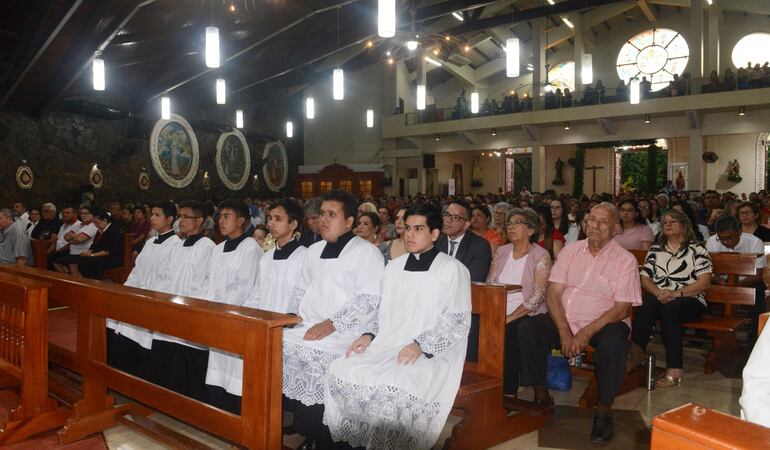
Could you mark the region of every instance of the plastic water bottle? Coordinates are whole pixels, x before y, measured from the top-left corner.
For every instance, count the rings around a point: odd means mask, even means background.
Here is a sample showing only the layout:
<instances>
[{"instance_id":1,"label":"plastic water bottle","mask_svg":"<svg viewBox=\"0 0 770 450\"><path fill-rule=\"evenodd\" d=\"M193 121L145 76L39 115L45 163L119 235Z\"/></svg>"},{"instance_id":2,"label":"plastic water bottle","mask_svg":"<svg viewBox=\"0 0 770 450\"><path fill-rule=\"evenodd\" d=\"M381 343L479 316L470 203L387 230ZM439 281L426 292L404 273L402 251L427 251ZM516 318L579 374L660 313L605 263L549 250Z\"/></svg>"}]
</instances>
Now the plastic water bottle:
<instances>
[{"instance_id":1,"label":"plastic water bottle","mask_svg":"<svg viewBox=\"0 0 770 450\"><path fill-rule=\"evenodd\" d=\"M656 360L654 355L651 354L646 356L646 373L647 377L646 382L646 390L650 391L655 389L655 376Z\"/></svg>"}]
</instances>

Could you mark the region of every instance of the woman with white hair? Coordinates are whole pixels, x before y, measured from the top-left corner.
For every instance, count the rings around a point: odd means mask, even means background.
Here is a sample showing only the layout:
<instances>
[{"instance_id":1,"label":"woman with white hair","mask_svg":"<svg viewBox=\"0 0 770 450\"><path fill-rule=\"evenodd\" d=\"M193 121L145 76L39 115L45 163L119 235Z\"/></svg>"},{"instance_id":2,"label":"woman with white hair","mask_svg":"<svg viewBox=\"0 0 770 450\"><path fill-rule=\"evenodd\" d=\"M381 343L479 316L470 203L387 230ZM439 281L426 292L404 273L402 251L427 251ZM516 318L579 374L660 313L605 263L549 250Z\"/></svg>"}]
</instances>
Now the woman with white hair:
<instances>
[{"instance_id":1,"label":"woman with white hair","mask_svg":"<svg viewBox=\"0 0 770 450\"><path fill-rule=\"evenodd\" d=\"M493 217L493 225L492 227L498 234L503 243L508 243L508 237L506 221L511 205L506 202L497 202L492 209Z\"/></svg>"}]
</instances>

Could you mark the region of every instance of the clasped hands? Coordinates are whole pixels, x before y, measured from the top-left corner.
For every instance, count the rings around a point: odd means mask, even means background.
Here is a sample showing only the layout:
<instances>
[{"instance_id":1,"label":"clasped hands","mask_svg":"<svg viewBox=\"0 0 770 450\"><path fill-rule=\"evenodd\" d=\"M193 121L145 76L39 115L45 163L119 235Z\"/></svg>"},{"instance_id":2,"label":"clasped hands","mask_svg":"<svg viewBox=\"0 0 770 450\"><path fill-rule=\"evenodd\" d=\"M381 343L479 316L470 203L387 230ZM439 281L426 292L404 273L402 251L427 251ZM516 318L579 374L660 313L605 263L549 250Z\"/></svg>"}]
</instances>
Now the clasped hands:
<instances>
[{"instance_id":1,"label":"clasped hands","mask_svg":"<svg viewBox=\"0 0 770 450\"><path fill-rule=\"evenodd\" d=\"M417 343L412 343L403 347L397 355L397 365L409 365L414 363L423 353L420 347ZM371 343L373 338L369 335L364 335L354 340L346 352L344 357L348 358L352 353L363 354Z\"/></svg>"},{"instance_id":2,"label":"clasped hands","mask_svg":"<svg viewBox=\"0 0 770 450\"><path fill-rule=\"evenodd\" d=\"M679 291L672 290L660 289L656 295L656 297L660 303L665 304L674 299L680 297Z\"/></svg>"},{"instance_id":3,"label":"clasped hands","mask_svg":"<svg viewBox=\"0 0 770 450\"><path fill-rule=\"evenodd\" d=\"M588 327L583 327L578 333L573 335L571 331L567 330L560 332L560 339L562 354L567 357L571 358L578 355L589 345L589 341L592 335Z\"/></svg>"}]
</instances>

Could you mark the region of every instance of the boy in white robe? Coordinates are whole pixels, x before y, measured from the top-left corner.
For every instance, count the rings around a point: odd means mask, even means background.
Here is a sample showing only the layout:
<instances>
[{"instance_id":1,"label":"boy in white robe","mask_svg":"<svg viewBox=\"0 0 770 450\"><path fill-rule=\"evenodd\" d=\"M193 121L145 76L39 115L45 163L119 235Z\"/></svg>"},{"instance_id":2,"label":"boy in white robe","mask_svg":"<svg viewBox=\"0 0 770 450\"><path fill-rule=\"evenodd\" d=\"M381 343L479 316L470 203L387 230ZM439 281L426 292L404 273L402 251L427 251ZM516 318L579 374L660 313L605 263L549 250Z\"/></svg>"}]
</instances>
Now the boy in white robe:
<instances>
[{"instance_id":1,"label":"boy in white robe","mask_svg":"<svg viewBox=\"0 0 770 450\"><path fill-rule=\"evenodd\" d=\"M250 216L246 203L234 201L227 201L220 204L218 224L220 232L226 239L213 249L209 262L207 287L202 298L212 301L239 306L243 306L257 287L258 264L264 252L246 231ZM242 385L242 371L235 370L242 362L239 356L211 348L209 352L208 365L206 377L208 403L225 410L238 414L240 413Z\"/></svg>"},{"instance_id":2,"label":"boy in white robe","mask_svg":"<svg viewBox=\"0 0 770 450\"><path fill-rule=\"evenodd\" d=\"M459 387L463 369L471 317L471 288L469 271L461 262L441 252L433 245L439 236L443 223L440 209L428 204L411 207L405 214L406 230L404 237L408 253L394 260L386 267L383 282L382 300L376 317L367 326L367 332L351 344L344 357L331 363L325 385L324 403L325 407L324 423L329 427L333 440L371 449L429 449L434 445L445 424Z\"/></svg>"},{"instance_id":3,"label":"boy in white robe","mask_svg":"<svg viewBox=\"0 0 770 450\"><path fill-rule=\"evenodd\" d=\"M173 292L172 277L172 268L174 263L171 254L176 246L180 245L181 241L174 233L171 226L176 216L176 207L172 202L153 204L151 208L150 224L152 229L157 231L158 236L148 241L136 259L135 264L124 285L139 288L168 293ZM157 377L158 372L153 369L150 361L153 335L152 331L125 323L107 320L107 357L108 365L158 384L162 384Z\"/></svg>"},{"instance_id":4,"label":"boy in white robe","mask_svg":"<svg viewBox=\"0 0 770 450\"><path fill-rule=\"evenodd\" d=\"M759 425L770 428L770 322L768 322L759 336L743 371L743 390L739 401L742 409L742 417L746 420Z\"/></svg>"},{"instance_id":5,"label":"boy in white robe","mask_svg":"<svg viewBox=\"0 0 770 450\"><path fill-rule=\"evenodd\" d=\"M172 294L188 297L203 298L208 282L208 272L211 253L215 246L214 242L203 234L202 225L205 219L205 206L197 202L184 202L179 205L179 217L175 223L179 225L179 231L183 239L173 250L170 259L173 263L171 289ZM153 367L165 375L162 380L164 387L197 400L207 401L205 379L208 362L208 349L200 345L160 333L154 333L152 347Z\"/></svg>"},{"instance_id":6,"label":"boy in white robe","mask_svg":"<svg viewBox=\"0 0 770 450\"><path fill-rule=\"evenodd\" d=\"M376 246L352 234L352 228L357 212L357 203L348 193L334 190L324 194L320 212L322 240L310 246L307 251L303 269L297 283L290 312L296 311L304 322L284 332L283 347L283 389L285 409L295 412L294 427L299 434L318 439L317 448L322 449L330 439L321 421L323 416L323 385L329 363L343 355L351 343L360 335L379 304L384 265L382 255Z\"/></svg>"}]
</instances>

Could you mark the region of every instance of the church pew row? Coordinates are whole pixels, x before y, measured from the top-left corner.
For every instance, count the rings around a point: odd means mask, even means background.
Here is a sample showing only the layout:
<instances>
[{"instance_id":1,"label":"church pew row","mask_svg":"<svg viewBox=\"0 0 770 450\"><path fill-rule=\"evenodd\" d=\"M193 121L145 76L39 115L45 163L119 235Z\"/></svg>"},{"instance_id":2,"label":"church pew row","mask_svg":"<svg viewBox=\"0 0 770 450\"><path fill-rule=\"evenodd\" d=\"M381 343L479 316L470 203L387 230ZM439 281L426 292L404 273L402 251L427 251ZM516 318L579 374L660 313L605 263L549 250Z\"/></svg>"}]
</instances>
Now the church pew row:
<instances>
[{"instance_id":1,"label":"church pew row","mask_svg":"<svg viewBox=\"0 0 770 450\"><path fill-rule=\"evenodd\" d=\"M712 312L705 314L698 319L684 324L686 328L698 329L707 331L713 345L706 356L704 367L704 373L709 374L732 363L734 359L740 355L739 347L736 337L736 331L749 324L749 318L736 316L736 307L740 305L754 306L756 291L753 287L738 287L738 277L752 276L756 274L756 266L757 256L749 254L729 253L710 253L713 269L713 273L727 277L727 286L713 285L706 290L706 299ZM642 266L647 252L643 250L630 250Z\"/></svg>"},{"instance_id":2,"label":"church pew row","mask_svg":"<svg viewBox=\"0 0 770 450\"><path fill-rule=\"evenodd\" d=\"M451 414L461 419L453 428L451 436L445 441L444 448L473 450L490 447L538 429L544 425L549 416L524 413L511 413L503 407L503 378L507 291L521 289L519 286L472 283L472 313L479 316L479 331L478 358L476 362L465 362L461 383Z\"/></svg>"},{"instance_id":3,"label":"church pew row","mask_svg":"<svg viewBox=\"0 0 770 450\"><path fill-rule=\"evenodd\" d=\"M61 427L70 415L68 408L58 406L55 400L49 398L47 324L48 305L47 307L48 284L0 272L0 290L3 294L0 298L0 387L7 388L20 384L20 403L10 411L7 418L0 429L0 444L7 445L22 441L32 435Z\"/></svg>"},{"instance_id":4,"label":"church pew row","mask_svg":"<svg viewBox=\"0 0 770 450\"><path fill-rule=\"evenodd\" d=\"M73 415L59 433L59 442L68 443L118 424L126 414L145 415L147 409L132 403L116 405L106 389L112 389L140 403L245 447L255 449L281 449L281 391L282 327L300 322L297 317L137 289L78 278L30 267L2 266L0 272L32 279L50 284L49 297L71 309L52 311L50 317L61 317L63 312L73 314L75 336L60 333L53 339L55 323L51 323L52 332L49 341L49 360L83 376L83 398L75 404ZM243 356L244 379L253 380L244 384L241 416L235 415L170 391L106 365L105 318L110 318Z\"/></svg>"},{"instance_id":5,"label":"church pew row","mask_svg":"<svg viewBox=\"0 0 770 450\"><path fill-rule=\"evenodd\" d=\"M727 449L752 450L763 448L770 448L770 429L762 426L745 421L729 415L714 411L696 404L689 403L653 418L653 426L651 446L652 450ZM770 313L760 315L759 326L760 333L769 331L763 329L767 323Z\"/></svg>"},{"instance_id":6,"label":"church pew row","mask_svg":"<svg viewBox=\"0 0 770 450\"><path fill-rule=\"evenodd\" d=\"M135 235L127 233L123 235L123 263L121 267L106 270L104 275L105 279L108 279L118 284L123 284L133 268L132 241ZM46 270L48 268L47 263L48 249L50 245L50 241L35 239L31 239L34 266L40 269Z\"/></svg>"}]
</instances>

